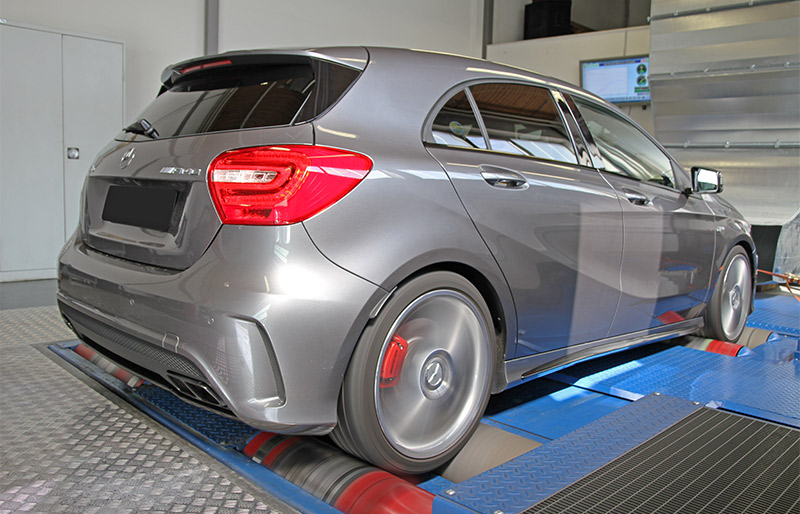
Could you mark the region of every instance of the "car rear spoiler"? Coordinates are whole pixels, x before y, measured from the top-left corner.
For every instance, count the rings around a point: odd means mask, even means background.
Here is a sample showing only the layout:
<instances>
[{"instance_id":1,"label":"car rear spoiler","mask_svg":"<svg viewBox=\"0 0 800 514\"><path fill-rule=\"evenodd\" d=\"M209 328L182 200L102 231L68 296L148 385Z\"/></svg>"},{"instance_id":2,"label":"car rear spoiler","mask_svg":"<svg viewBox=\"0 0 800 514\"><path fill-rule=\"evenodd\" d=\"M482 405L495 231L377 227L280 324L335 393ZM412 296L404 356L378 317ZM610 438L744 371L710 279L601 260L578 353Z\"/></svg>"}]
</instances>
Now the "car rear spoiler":
<instances>
[{"instance_id":1,"label":"car rear spoiler","mask_svg":"<svg viewBox=\"0 0 800 514\"><path fill-rule=\"evenodd\" d=\"M178 79L199 71L226 66L236 66L260 64L304 64L313 59L325 61L334 63L361 71L366 67L369 55L366 49L362 47L341 47L339 48L308 49L256 50L228 52L186 60L167 67L161 73L162 92L170 88Z\"/></svg>"}]
</instances>

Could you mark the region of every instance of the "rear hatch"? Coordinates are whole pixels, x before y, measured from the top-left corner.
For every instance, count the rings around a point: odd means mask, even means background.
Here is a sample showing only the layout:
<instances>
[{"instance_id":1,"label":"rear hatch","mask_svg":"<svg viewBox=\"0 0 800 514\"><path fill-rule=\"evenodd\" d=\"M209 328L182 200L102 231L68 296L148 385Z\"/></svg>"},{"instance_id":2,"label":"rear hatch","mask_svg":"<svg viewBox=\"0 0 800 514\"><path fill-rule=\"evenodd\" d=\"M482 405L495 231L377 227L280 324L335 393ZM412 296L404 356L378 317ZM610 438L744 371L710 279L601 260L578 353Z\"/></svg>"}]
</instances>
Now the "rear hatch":
<instances>
[{"instance_id":1,"label":"rear hatch","mask_svg":"<svg viewBox=\"0 0 800 514\"><path fill-rule=\"evenodd\" d=\"M165 69L162 88L155 100L100 153L87 178L81 227L84 242L95 250L138 263L179 270L189 268L205 251L222 225L207 187L207 168L215 157L228 150L269 145L314 143L312 120L324 114L347 90L358 77L366 62L367 52L359 48L340 52L347 59L305 51L283 53L267 52L236 52L187 61Z\"/></svg>"}]
</instances>

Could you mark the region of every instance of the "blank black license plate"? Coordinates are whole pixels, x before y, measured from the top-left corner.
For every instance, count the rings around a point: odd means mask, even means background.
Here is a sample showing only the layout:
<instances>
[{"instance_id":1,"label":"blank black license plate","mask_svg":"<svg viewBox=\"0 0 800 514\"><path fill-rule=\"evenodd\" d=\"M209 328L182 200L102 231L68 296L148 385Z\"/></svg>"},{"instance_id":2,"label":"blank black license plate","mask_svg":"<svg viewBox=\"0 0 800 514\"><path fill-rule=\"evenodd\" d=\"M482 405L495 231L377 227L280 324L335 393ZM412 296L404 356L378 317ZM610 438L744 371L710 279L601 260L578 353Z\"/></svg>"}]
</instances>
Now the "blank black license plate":
<instances>
[{"instance_id":1,"label":"blank black license plate","mask_svg":"<svg viewBox=\"0 0 800 514\"><path fill-rule=\"evenodd\" d=\"M160 188L111 185L108 191L102 217L106 221L166 232L170 227L178 195L178 191L166 188Z\"/></svg>"}]
</instances>

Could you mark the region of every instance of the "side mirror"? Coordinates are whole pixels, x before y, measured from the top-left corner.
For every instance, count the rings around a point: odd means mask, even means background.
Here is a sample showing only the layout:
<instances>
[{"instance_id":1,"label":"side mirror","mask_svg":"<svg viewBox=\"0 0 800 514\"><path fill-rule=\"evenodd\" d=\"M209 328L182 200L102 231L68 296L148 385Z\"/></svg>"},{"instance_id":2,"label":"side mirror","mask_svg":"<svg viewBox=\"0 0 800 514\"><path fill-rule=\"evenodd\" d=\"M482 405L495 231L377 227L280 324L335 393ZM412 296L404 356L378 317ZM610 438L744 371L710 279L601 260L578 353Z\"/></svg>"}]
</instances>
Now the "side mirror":
<instances>
[{"instance_id":1,"label":"side mirror","mask_svg":"<svg viewBox=\"0 0 800 514\"><path fill-rule=\"evenodd\" d=\"M720 193L723 189L723 183L722 174L718 171L710 169L698 167L691 168L692 186L692 191L698 193Z\"/></svg>"}]
</instances>

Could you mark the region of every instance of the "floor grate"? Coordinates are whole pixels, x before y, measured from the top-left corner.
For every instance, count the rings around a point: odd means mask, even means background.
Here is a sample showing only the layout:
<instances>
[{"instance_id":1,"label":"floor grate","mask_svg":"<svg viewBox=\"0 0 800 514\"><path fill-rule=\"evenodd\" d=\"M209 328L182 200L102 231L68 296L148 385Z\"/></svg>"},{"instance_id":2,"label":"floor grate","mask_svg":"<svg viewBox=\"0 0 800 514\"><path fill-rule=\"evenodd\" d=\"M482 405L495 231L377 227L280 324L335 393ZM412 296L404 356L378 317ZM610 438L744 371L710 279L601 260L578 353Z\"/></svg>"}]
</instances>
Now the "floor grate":
<instances>
[{"instance_id":1,"label":"floor grate","mask_svg":"<svg viewBox=\"0 0 800 514\"><path fill-rule=\"evenodd\" d=\"M684 513L800 513L800 431L708 408L698 411L636 448L527 510L524 514L567 513L629 514Z\"/></svg>"}]
</instances>

